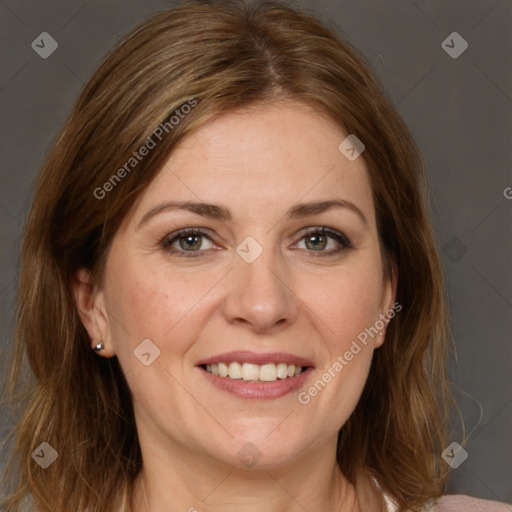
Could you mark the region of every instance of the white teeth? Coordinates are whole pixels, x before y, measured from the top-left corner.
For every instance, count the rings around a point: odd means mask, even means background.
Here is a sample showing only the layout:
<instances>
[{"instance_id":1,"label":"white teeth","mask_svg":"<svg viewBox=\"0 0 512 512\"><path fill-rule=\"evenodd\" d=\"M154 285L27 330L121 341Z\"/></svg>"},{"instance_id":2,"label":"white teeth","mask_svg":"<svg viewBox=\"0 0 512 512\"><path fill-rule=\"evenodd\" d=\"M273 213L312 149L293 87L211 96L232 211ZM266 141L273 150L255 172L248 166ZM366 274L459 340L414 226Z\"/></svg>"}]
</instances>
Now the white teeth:
<instances>
[{"instance_id":1,"label":"white teeth","mask_svg":"<svg viewBox=\"0 0 512 512\"><path fill-rule=\"evenodd\" d=\"M224 363L220 363L218 364L218 368L219 376L222 377L227 377L229 372L228 366ZM213 364L212 366L214 366Z\"/></svg>"},{"instance_id":2,"label":"white teeth","mask_svg":"<svg viewBox=\"0 0 512 512\"><path fill-rule=\"evenodd\" d=\"M247 363L232 362L228 364L222 362L217 364L209 364L205 365L205 370L216 376L224 377L239 380L254 382L260 381L265 382L271 382L281 379L293 377L301 374L304 368L301 366L296 366L292 364L280 363L270 363L262 365Z\"/></svg>"},{"instance_id":3,"label":"white teeth","mask_svg":"<svg viewBox=\"0 0 512 512\"><path fill-rule=\"evenodd\" d=\"M254 364L247 363L243 363L242 368L242 376L244 381L249 381L258 380L259 378L259 366Z\"/></svg>"},{"instance_id":4,"label":"white teeth","mask_svg":"<svg viewBox=\"0 0 512 512\"><path fill-rule=\"evenodd\" d=\"M266 364L261 366L260 368L260 372L259 379L266 382L275 381L277 378L277 372L276 365L272 363L270 364Z\"/></svg>"},{"instance_id":5,"label":"white teeth","mask_svg":"<svg viewBox=\"0 0 512 512\"><path fill-rule=\"evenodd\" d=\"M242 379L242 366L240 363L236 362L232 362L229 366L229 378L234 379Z\"/></svg>"},{"instance_id":6,"label":"white teeth","mask_svg":"<svg viewBox=\"0 0 512 512\"><path fill-rule=\"evenodd\" d=\"M288 369L288 365L284 363L279 363L277 366L277 378L283 379L287 377L288 375L287 373Z\"/></svg>"}]
</instances>

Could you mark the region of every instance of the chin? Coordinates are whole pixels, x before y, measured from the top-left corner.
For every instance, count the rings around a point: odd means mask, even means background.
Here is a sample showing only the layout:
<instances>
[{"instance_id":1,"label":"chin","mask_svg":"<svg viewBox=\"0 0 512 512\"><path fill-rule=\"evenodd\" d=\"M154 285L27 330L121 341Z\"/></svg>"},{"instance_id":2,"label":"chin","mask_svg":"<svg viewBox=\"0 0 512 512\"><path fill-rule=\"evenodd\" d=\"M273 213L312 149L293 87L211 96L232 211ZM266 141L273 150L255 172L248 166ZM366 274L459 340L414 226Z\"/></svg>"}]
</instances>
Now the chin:
<instances>
[{"instance_id":1,"label":"chin","mask_svg":"<svg viewBox=\"0 0 512 512\"><path fill-rule=\"evenodd\" d=\"M217 457L230 465L241 468L268 470L285 466L291 463L308 448L311 443L305 441L305 437L300 434L300 430L289 424L286 429L279 429L275 427L280 423L274 420L271 429L266 421L260 430L239 428L233 438L227 443L222 446L222 453L218 453Z\"/></svg>"}]
</instances>

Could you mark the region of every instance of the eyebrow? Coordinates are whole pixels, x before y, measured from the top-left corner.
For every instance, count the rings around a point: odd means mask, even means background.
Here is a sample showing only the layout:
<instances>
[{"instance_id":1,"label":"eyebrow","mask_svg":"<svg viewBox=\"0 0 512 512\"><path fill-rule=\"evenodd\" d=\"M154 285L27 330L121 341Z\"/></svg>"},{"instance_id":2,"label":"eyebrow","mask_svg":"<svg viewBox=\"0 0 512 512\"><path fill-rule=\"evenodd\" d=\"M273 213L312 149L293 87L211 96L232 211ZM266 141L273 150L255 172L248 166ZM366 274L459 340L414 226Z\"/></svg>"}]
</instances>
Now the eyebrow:
<instances>
[{"instance_id":1,"label":"eyebrow","mask_svg":"<svg viewBox=\"0 0 512 512\"><path fill-rule=\"evenodd\" d=\"M137 229L154 217L160 213L172 210L180 210L189 211L204 217L227 222L232 220L231 212L225 207L219 205L197 202L185 201L187 202L165 202L158 205L149 210L143 217L139 223ZM318 201L293 205L283 216L288 220L298 218L302 218L323 213L334 208L340 208L347 209L357 215L362 221L366 227L370 227L368 221L360 208L350 201L341 199L332 199L330 200Z\"/></svg>"}]
</instances>

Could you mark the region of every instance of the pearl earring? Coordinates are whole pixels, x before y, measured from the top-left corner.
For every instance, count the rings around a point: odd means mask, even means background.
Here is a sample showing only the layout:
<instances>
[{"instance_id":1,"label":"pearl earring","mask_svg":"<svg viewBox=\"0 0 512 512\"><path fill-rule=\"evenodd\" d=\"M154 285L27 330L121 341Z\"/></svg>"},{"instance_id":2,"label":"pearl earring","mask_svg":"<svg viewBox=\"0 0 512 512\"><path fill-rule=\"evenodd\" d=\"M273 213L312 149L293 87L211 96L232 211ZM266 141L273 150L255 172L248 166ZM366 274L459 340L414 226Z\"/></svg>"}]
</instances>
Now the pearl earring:
<instances>
[{"instance_id":1,"label":"pearl earring","mask_svg":"<svg viewBox=\"0 0 512 512\"><path fill-rule=\"evenodd\" d=\"M101 342L95 346L94 349L94 350L98 352L102 350L104 347L104 346L103 342Z\"/></svg>"}]
</instances>

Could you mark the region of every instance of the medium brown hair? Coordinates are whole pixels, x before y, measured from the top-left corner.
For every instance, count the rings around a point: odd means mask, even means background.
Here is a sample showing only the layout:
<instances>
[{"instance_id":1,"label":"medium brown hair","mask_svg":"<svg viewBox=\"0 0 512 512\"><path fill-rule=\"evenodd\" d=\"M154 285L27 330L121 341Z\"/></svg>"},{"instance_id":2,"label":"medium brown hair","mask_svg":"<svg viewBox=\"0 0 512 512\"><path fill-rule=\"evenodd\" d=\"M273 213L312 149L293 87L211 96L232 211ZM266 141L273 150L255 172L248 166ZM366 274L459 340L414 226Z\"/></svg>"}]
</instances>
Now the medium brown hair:
<instances>
[{"instance_id":1,"label":"medium brown hair","mask_svg":"<svg viewBox=\"0 0 512 512\"><path fill-rule=\"evenodd\" d=\"M331 28L303 9L297 9L275 2L248 4L241 1L191 2L160 12L142 24L113 49L85 87L41 169L24 235L14 356L6 382L10 402L21 405L10 469L12 489L5 503L8 512L19 512L25 497L31 496L38 511L110 512L120 505L121 489L130 488L142 465L130 392L116 357L105 359L92 352L88 335L80 322L70 283L78 269L87 268L100 284L109 246L120 224L163 165L178 142L209 120L231 110L290 99L309 105L348 134L354 134L367 146L362 156L369 170L386 279L394 269L399 273L396 300L404 308L388 325L385 344L375 352L369 377L357 407L339 433L338 462L345 477L355 484L364 472L374 476L402 507L417 510L429 499L441 495L447 478L439 455L444 448L449 395L445 378L446 349L448 336L442 270L428 215L426 178L422 156L406 126L363 56ZM198 103L143 159L100 199L94 195L146 142L157 128L192 98ZM44 440L58 451L58 459L44 471L31 459L31 452ZM22 377L29 374L35 376L27 384Z\"/></svg>"}]
</instances>

